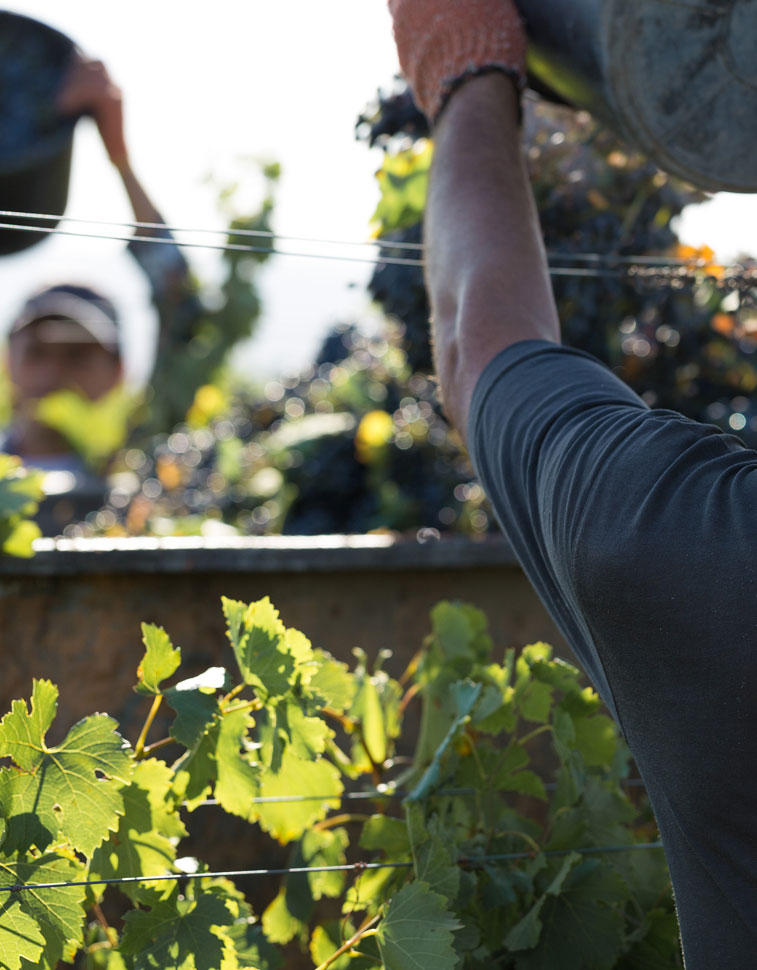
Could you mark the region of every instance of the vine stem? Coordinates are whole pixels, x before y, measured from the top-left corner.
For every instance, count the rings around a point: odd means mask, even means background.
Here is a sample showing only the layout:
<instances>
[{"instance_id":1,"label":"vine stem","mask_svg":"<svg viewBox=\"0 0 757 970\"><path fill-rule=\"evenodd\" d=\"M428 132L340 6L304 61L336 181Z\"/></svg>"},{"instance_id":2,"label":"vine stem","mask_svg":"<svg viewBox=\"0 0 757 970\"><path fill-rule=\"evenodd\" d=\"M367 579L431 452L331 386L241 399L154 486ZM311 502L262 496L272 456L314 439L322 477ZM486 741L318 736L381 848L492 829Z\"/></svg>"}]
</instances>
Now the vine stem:
<instances>
[{"instance_id":1,"label":"vine stem","mask_svg":"<svg viewBox=\"0 0 757 970\"><path fill-rule=\"evenodd\" d=\"M354 814L345 813L333 816L313 825L313 831L324 831L338 826L342 824L346 824L352 822L367 822L371 817L364 814Z\"/></svg>"},{"instance_id":2,"label":"vine stem","mask_svg":"<svg viewBox=\"0 0 757 970\"><path fill-rule=\"evenodd\" d=\"M222 698L221 702L221 706L225 705L245 689L246 684L242 683L237 685L233 688Z\"/></svg>"},{"instance_id":3,"label":"vine stem","mask_svg":"<svg viewBox=\"0 0 757 970\"><path fill-rule=\"evenodd\" d=\"M518 739L518 743L522 745L528 742L539 735L552 730L551 724L545 724Z\"/></svg>"},{"instance_id":4,"label":"vine stem","mask_svg":"<svg viewBox=\"0 0 757 970\"><path fill-rule=\"evenodd\" d=\"M145 757L149 756L153 752L169 745L178 743L173 737L166 737L143 747L143 754Z\"/></svg>"},{"instance_id":5,"label":"vine stem","mask_svg":"<svg viewBox=\"0 0 757 970\"><path fill-rule=\"evenodd\" d=\"M526 833L516 830L501 830L498 834L502 836L510 836L517 837L525 841L531 848L534 853L538 854L542 852L542 847L531 837Z\"/></svg>"},{"instance_id":6,"label":"vine stem","mask_svg":"<svg viewBox=\"0 0 757 970\"><path fill-rule=\"evenodd\" d=\"M407 689L400 703L400 714L404 714L406 709L409 704L417 695L421 689L421 685L416 682Z\"/></svg>"},{"instance_id":7,"label":"vine stem","mask_svg":"<svg viewBox=\"0 0 757 970\"><path fill-rule=\"evenodd\" d=\"M361 940L377 934L377 929L373 928L380 918L380 914L370 919L347 941L337 950L314 970L325 970L341 956L345 953L352 949L355 944Z\"/></svg>"},{"instance_id":8,"label":"vine stem","mask_svg":"<svg viewBox=\"0 0 757 970\"><path fill-rule=\"evenodd\" d=\"M140 759L143 755L146 738L152 724L156 716L162 700L162 695L158 694L154 698L150 709L135 746L135 758Z\"/></svg>"},{"instance_id":9,"label":"vine stem","mask_svg":"<svg viewBox=\"0 0 757 970\"><path fill-rule=\"evenodd\" d=\"M373 783L377 786L381 783L382 775L382 766L375 761L369 748L363 732L361 723L331 708L325 707L320 710L322 715L336 721L349 733L356 733L370 765Z\"/></svg>"},{"instance_id":10,"label":"vine stem","mask_svg":"<svg viewBox=\"0 0 757 970\"><path fill-rule=\"evenodd\" d=\"M118 934L109 924L98 902L93 904L93 910L97 919L105 933L108 941L107 945L111 948L115 947L118 942Z\"/></svg>"},{"instance_id":11,"label":"vine stem","mask_svg":"<svg viewBox=\"0 0 757 970\"><path fill-rule=\"evenodd\" d=\"M225 707L223 701L221 705L221 711L224 715L246 710L260 710L265 705L259 700L254 698L254 700L242 702L232 707Z\"/></svg>"}]
</instances>

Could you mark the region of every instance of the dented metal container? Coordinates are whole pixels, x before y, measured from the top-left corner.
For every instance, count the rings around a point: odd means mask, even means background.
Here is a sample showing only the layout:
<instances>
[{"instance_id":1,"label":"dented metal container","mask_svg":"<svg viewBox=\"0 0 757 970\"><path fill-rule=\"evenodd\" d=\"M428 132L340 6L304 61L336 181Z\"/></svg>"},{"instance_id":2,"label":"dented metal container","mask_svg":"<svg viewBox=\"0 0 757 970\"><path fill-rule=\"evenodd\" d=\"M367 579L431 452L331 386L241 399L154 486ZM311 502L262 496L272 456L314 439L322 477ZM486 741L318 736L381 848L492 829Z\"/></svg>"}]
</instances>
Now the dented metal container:
<instances>
[{"instance_id":1,"label":"dented metal container","mask_svg":"<svg viewBox=\"0 0 757 970\"><path fill-rule=\"evenodd\" d=\"M73 42L61 32L30 18L0 10L0 210L59 215L63 213L67 201L75 118L63 118L56 108L57 94L75 48ZM47 237L43 232L24 232L9 228L0 228L0 256L17 252ZM0 223L7 225L28 225L49 229L55 226L55 221L28 219L0 215Z\"/></svg>"},{"instance_id":2,"label":"dented metal container","mask_svg":"<svg viewBox=\"0 0 757 970\"><path fill-rule=\"evenodd\" d=\"M526 24L529 41L529 72L537 88L594 114L666 171L709 191L757 192L757 2L753 0L516 0Z\"/></svg>"}]
</instances>

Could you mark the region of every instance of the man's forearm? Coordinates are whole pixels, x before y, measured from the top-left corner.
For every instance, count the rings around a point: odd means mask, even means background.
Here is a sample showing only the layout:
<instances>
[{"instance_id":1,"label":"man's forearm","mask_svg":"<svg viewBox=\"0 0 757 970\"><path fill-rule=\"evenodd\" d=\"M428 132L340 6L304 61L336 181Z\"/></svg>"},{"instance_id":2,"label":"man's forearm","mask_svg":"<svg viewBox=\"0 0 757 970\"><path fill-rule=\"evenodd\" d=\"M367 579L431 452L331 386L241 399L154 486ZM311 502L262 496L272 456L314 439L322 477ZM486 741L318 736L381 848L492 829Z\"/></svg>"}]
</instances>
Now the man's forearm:
<instances>
[{"instance_id":1,"label":"man's forearm","mask_svg":"<svg viewBox=\"0 0 757 970\"><path fill-rule=\"evenodd\" d=\"M447 412L459 431L465 435L468 410L476 380L488 362L503 348L527 338L559 342L559 326L540 229L521 148L517 94L513 82L503 73L492 73L467 81L451 98L435 130L435 152L426 220L427 282L431 298L436 364Z\"/></svg>"}]
</instances>

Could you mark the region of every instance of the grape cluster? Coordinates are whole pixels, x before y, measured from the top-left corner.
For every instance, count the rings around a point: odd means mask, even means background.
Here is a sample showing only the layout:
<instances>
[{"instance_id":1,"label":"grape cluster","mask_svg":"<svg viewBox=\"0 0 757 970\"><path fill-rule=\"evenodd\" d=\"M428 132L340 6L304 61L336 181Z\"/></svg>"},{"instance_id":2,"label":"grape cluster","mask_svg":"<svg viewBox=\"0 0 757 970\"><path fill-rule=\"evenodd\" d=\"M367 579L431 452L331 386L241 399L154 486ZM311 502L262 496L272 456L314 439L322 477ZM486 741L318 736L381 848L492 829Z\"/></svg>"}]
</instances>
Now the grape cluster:
<instances>
[{"instance_id":1,"label":"grape cluster","mask_svg":"<svg viewBox=\"0 0 757 970\"><path fill-rule=\"evenodd\" d=\"M757 316L740 293L724 294L706 268L699 278L674 279L664 286L628 276L623 259L640 256L678 255L681 251L673 223L684 207L704 200L703 193L661 172L646 159L632 152L585 114L528 99L524 105L524 136L534 194L552 267L609 270L598 277L553 275L553 286L566 344L588 351L616 370L650 405L675 409L697 420L711 422L740 435L750 446L757 446L757 409L751 402L757 386ZM404 327L403 348L413 368L427 373L433 368L428 333L429 309L421 271L413 267L378 265L368 287L375 300ZM379 99L361 118L360 136L390 152L428 133L406 90ZM386 242L421 242L421 225L385 232ZM585 261L585 254L594 254L598 259Z\"/></svg>"},{"instance_id":2,"label":"grape cluster","mask_svg":"<svg viewBox=\"0 0 757 970\"><path fill-rule=\"evenodd\" d=\"M401 322L402 330L402 346L412 370L430 373L434 370L429 334L429 321L430 311L421 267L379 262L368 283L368 290L373 299L382 307L383 312ZM387 242L412 243L422 243L422 224L388 234L385 238ZM382 255L395 256L401 251L384 245L381 251Z\"/></svg>"},{"instance_id":3,"label":"grape cluster","mask_svg":"<svg viewBox=\"0 0 757 970\"><path fill-rule=\"evenodd\" d=\"M314 365L300 373L269 382L258 395L240 386L226 393L222 409L206 421L195 407L189 413L200 426L180 425L169 435L156 435L142 447L127 448L119 457L111 475L109 495L103 507L67 530L67 535L182 534L314 534L386 530L429 536L452 530L480 534L492 526L481 488L476 485L459 441L440 412L432 380L411 371L400 345L401 333L390 326L382 337L367 337L354 326L341 325L327 337Z\"/></svg>"}]
</instances>

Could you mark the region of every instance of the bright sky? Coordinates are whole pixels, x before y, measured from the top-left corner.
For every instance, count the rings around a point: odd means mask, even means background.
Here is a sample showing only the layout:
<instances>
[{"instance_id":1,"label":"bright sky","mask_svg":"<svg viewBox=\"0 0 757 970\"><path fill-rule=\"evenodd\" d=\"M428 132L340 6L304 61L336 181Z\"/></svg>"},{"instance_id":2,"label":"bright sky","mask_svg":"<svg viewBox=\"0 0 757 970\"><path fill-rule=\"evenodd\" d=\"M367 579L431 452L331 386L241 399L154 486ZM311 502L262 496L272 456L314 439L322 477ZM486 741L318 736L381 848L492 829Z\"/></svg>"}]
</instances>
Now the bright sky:
<instances>
[{"instance_id":1,"label":"bright sky","mask_svg":"<svg viewBox=\"0 0 757 970\"><path fill-rule=\"evenodd\" d=\"M87 54L101 58L124 91L128 139L135 171L170 225L217 228L225 224L206 176L238 176L242 155L280 160L285 171L278 190L275 224L278 234L355 241L367 240L369 220L378 198L373 177L380 156L354 140L354 120L379 86L388 86L398 68L385 0L176 0L64 0L6 0L4 8L44 20L71 36ZM255 339L236 353L235 362L257 377L297 368L312 359L326 330L336 321L365 316L368 267L358 264L282 255L271 260L261 276L265 312ZM145 284L120 242L57 237L18 255L0 260L1 328L32 287L64 279L89 281L116 299L124 320L128 374L143 380L150 360L156 322L147 305ZM128 222L132 215L117 177L111 170L92 124L85 120L78 125L67 216ZM709 243L724 260L744 251L756 252L757 196L721 196L685 216L681 235L693 245ZM218 255L193 248L186 253L202 278L213 278L218 270ZM248 199L255 205L261 187L250 178ZM355 256L358 250L328 250Z\"/></svg>"}]
</instances>

